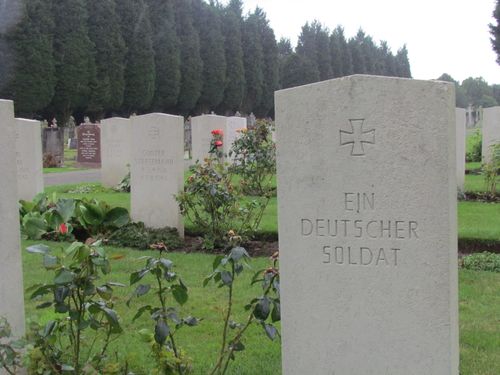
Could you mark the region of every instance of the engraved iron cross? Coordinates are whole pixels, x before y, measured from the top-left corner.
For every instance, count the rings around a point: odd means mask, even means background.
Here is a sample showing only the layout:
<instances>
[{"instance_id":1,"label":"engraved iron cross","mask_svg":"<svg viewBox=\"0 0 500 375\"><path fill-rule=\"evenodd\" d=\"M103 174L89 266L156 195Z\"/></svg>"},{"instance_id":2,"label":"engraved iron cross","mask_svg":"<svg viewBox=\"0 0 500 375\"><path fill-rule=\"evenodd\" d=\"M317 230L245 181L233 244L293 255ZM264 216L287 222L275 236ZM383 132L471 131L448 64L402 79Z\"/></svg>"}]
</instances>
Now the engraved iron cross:
<instances>
[{"instance_id":1,"label":"engraved iron cross","mask_svg":"<svg viewBox=\"0 0 500 375\"><path fill-rule=\"evenodd\" d=\"M365 154L363 143L375 144L375 131L374 129L366 131L363 130L364 119L349 119L351 127L351 131L340 130L340 145L342 146L352 144L351 156L364 156Z\"/></svg>"}]
</instances>

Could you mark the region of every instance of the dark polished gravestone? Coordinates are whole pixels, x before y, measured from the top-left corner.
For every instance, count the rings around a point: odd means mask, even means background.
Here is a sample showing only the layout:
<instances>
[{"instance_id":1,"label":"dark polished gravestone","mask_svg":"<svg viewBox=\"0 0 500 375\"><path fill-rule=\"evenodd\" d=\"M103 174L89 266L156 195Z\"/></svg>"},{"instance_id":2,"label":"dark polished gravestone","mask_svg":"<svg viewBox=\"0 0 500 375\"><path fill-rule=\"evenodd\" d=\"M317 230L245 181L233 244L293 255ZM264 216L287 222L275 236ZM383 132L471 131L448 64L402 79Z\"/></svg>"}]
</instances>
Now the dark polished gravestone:
<instances>
[{"instance_id":1,"label":"dark polished gravestone","mask_svg":"<svg viewBox=\"0 0 500 375\"><path fill-rule=\"evenodd\" d=\"M77 165L92 168L101 168L101 152L100 139L101 135L99 126L94 124L82 124L77 129L77 136L78 140L77 145Z\"/></svg>"},{"instance_id":2,"label":"dark polished gravestone","mask_svg":"<svg viewBox=\"0 0 500 375\"><path fill-rule=\"evenodd\" d=\"M64 129L56 127L51 127L42 129L42 141L43 163L43 167L62 167L64 163Z\"/></svg>"}]
</instances>

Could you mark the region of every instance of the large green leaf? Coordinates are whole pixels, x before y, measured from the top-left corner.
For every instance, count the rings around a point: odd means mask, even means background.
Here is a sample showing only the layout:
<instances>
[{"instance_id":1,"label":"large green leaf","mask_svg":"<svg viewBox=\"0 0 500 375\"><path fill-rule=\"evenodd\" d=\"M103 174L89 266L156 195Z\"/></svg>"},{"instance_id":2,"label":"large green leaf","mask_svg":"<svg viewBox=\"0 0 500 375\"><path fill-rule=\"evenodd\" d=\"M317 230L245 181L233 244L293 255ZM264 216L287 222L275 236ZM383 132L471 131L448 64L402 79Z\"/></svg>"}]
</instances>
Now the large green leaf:
<instances>
[{"instance_id":1,"label":"large green leaf","mask_svg":"<svg viewBox=\"0 0 500 375\"><path fill-rule=\"evenodd\" d=\"M54 279L54 283L58 285L65 284L72 282L74 280L75 274L69 270L64 268L57 273L55 278Z\"/></svg>"},{"instance_id":2,"label":"large green leaf","mask_svg":"<svg viewBox=\"0 0 500 375\"><path fill-rule=\"evenodd\" d=\"M42 235L46 233L48 229L47 225L43 219L39 216L35 216L31 214L27 214L23 219L23 231L29 239L37 240L41 239Z\"/></svg>"},{"instance_id":3,"label":"large green leaf","mask_svg":"<svg viewBox=\"0 0 500 375\"><path fill-rule=\"evenodd\" d=\"M80 211L81 215L80 220L84 222L85 224L94 226L102 224L105 216L103 211L98 205L90 203L85 202L81 202L79 206Z\"/></svg>"},{"instance_id":4,"label":"large green leaf","mask_svg":"<svg viewBox=\"0 0 500 375\"><path fill-rule=\"evenodd\" d=\"M58 211L52 210L47 212L43 215L49 227L54 231L58 230L59 226L63 223L65 223L65 222L62 216L61 216Z\"/></svg>"},{"instance_id":5,"label":"large green leaf","mask_svg":"<svg viewBox=\"0 0 500 375\"><path fill-rule=\"evenodd\" d=\"M51 249L46 245L40 244L35 244L37 245L33 245L26 248L27 251L31 253L44 254L45 254L49 253Z\"/></svg>"},{"instance_id":6,"label":"large green leaf","mask_svg":"<svg viewBox=\"0 0 500 375\"><path fill-rule=\"evenodd\" d=\"M73 199L59 199L56 205L56 209L59 214L65 223L69 222L71 218L74 214L75 208L75 200Z\"/></svg>"},{"instance_id":7,"label":"large green leaf","mask_svg":"<svg viewBox=\"0 0 500 375\"><path fill-rule=\"evenodd\" d=\"M165 343L166 339L170 332L170 329L168 325L163 319L159 319L155 327L155 332L154 336L155 340L158 344L162 345Z\"/></svg>"},{"instance_id":8,"label":"large green leaf","mask_svg":"<svg viewBox=\"0 0 500 375\"><path fill-rule=\"evenodd\" d=\"M122 207L116 207L105 213L104 224L105 225L111 226L119 228L129 223L130 222L130 218L128 210Z\"/></svg>"}]
</instances>

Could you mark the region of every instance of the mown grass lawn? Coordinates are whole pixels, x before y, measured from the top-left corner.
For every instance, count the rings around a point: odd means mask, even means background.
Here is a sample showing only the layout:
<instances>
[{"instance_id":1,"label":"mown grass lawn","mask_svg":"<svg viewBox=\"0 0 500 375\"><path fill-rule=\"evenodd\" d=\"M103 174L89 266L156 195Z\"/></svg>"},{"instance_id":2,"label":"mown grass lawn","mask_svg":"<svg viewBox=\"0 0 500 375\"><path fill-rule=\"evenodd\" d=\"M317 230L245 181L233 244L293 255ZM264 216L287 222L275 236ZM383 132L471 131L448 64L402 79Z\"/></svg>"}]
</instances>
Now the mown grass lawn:
<instances>
[{"instance_id":1,"label":"mown grass lawn","mask_svg":"<svg viewBox=\"0 0 500 375\"><path fill-rule=\"evenodd\" d=\"M173 253L168 256L174 263L175 270L189 287L189 300L181 310L183 316L190 315L204 319L198 327L183 327L176 336L177 344L183 348L193 360L195 374L206 374L213 364L219 349L223 314L225 307L227 288L220 289L211 284L204 288L202 285L203 279L211 273L214 256L205 254L193 254ZM115 288L115 299L116 309L120 316L124 332L111 346L110 354L116 351L125 356L135 374L148 374L154 363L148 355L148 345L140 340L139 330L144 328L153 329L152 321L146 313L133 324L132 319L138 307L147 304L157 305L152 293L132 302L130 310L125 304L135 287ZM251 375L260 374L279 374L281 370L280 342L273 342L268 339L260 326L255 325L250 328L244 342L247 349L238 355L238 359L232 369L231 374ZM251 278L255 272L270 265L267 258L255 258L250 262L252 269L243 273L236 283L234 304L237 321L242 322L249 316L244 307L252 298L260 296L263 290L258 286L250 286ZM144 261L136 261L142 255L156 255L150 251L143 252L129 249L108 248L108 255L124 254L124 259L112 261L112 272L106 280L129 284L130 273L144 266ZM23 251L24 271L24 282L27 287L36 283L49 281L50 274L41 268L41 256ZM36 316L44 323L54 317L52 309L38 310L34 307L39 304L29 300L29 294L25 294L27 317ZM23 241L23 247L39 242ZM52 246L60 246L62 244L43 242ZM147 277L140 281L142 285L148 282Z\"/></svg>"},{"instance_id":2,"label":"mown grass lawn","mask_svg":"<svg viewBox=\"0 0 500 375\"><path fill-rule=\"evenodd\" d=\"M500 326L499 322L500 300L500 274L487 272L460 270L460 329L461 375L493 375L500 374ZM195 374L206 374L212 365L218 349L222 318L226 300L225 289L219 289L210 284L205 289L202 285L204 277L210 273L213 256L205 254L193 254L173 253L168 256L175 263L175 268L189 287L189 300L181 310L183 315L192 315L204 319L199 326L191 328L185 327L177 333L178 344L185 349L192 359ZM115 302L125 332L112 344L111 352L118 352L125 356L133 371L138 374L147 374L153 364L148 354L147 344L142 343L138 331L144 328L151 328L151 320L145 315L132 324L132 318L137 308L143 304L155 304L152 292L131 304L130 310L124 304L133 289L128 287L123 289L117 288ZM238 359L231 368L230 374L247 375L272 375L281 373L280 342L271 342L263 333L259 326L253 326L244 340L247 349L238 355ZM237 320L242 321L247 315L243 308L246 303L261 292L258 286L250 287L250 279L253 271L266 267L269 261L265 258L256 258L251 261L252 271L245 272L237 282L235 292L235 301ZM108 248L108 255L119 254L125 258L112 261L112 273L106 280L118 281L128 285L129 274L142 266L142 261L135 260L140 256L153 253L126 249ZM26 287L35 283L49 281L49 274L41 268L41 256L23 251L24 277ZM36 317L44 323L53 317L52 309L37 310L34 302L29 300L26 293L27 317ZM23 241L23 246L32 245L34 241ZM54 247L62 244L47 243Z\"/></svg>"}]
</instances>

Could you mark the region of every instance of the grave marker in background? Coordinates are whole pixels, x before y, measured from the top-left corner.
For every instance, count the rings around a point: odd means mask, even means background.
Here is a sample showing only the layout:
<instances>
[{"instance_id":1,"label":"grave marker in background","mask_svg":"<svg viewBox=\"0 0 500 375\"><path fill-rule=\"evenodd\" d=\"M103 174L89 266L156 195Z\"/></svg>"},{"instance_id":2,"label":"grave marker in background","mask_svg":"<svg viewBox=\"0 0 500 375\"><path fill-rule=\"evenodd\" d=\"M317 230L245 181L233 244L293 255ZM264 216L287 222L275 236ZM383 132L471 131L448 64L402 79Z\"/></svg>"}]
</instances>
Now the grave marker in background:
<instances>
[{"instance_id":1,"label":"grave marker in background","mask_svg":"<svg viewBox=\"0 0 500 375\"><path fill-rule=\"evenodd\" d=\"M283 364L283 374L344 375L458 374L457 269L455 109L454 86L449 83L356 75L276 92L276 117L278 145L278 184Z\"/></svg>"},{"instance_id":2,"label":"grave marker in background","mask_svg":"<svg viewBox=\"0 0 500 375\"><path fill-rule=\"evenodd\" d=\"M2 135L0 139L0 147L2 151L2 157L0 161L0 250L1 257L0 266L0 274L2 278L0 285L0 316L5 316L11 325L15 335L20 336L24 334L24 307L23 278L21 256L17 180L15 140L15 126L13 102L8 100L0 100L0 127Z\"/></svg>"},{"instance_id":3,"label":"grave marker in background","mask_svg":"<svg viewBox=\"0 0 500 375\"><path fill-rule=\"evenodd\" d=\"M43 159L44 167L62 167L64 163L64 128L55 127L42 128L42 145Z\"/></svg>"},{"instance_id":4,"label":"grave marker in background","mask_svg":"<svg viewBox=\"0 0 500 375\"><path fill-rule=\"evenodd\" d=\"M183 190L184 182L184 121L183 117L157 113L131 117L131 132L134 145L132 149L131 176L131 216L134 221L143 221L146 226L154 228L172 227L177 228L182 237L184 232L183 219L174 196Z\"/></svg>"},{"instance_id":5,"label":"grave marker in background","mask_svg":"<svg viewBox=\"0 0 500 375\"><path fill-rule=\"evenodd\" d=\"M18 190L18 198L24 200L30 201L39 193L44 191L42 146L41 137L41 125L39 121L15 118L16 154Z\"/></svg>"},{"instance_id":6,"label":"grave marker in background","mask_svg":"<svg viewBox=\"0 0 500 375\"><path fill-rule=\"evenodd\" d=\"M101 168L101 156L100 129L98 125L85 123L77 127L77 164L81 166L92 168Z\"/></svg>"},{"instance_id":7,"label":"grave marker in background","mask_svg":"<svg viewBox=\"0 0 500 375\"><path fill-rule=\"evenodd\" d=\"M129 119L116 117L107 119L101 121L101 154L102 159L101 168L101 181L104 186L113 187L119 184L128 173L131 160L132 147L131 140L131 124Z\"/></svg>"},{"instance_id":8,"label":"grave marker in background","mask_svg":"<svg viewBox=\"0 0 500 375\"><path fill-rule=\"evenodd\" d=\"M491 146L496 144L500 144L500 106L495 106L497 107L492 107L483 109L483 115L482 138L482 158L484 163L490 162L491 158Z\"/></svg>"},{"instance_id":9,"label":"grave marker in background","mask_svg":"<svg viewBox=\"0 0 500 375\"><path fill-rule=\"evenodd\" d=\"M237 130L246 128L246 119L242 117L227 117L215 115L203 115L191 118L192 153L192 162L198 160L202 162L204 158L208 156L210 148L210 143L212 139L212 135L211 132L216 129L222 129L224 134L223 137L223 150L224 154L228 154L234 141L238 136Z\"/></svg>"}]
</instances>

